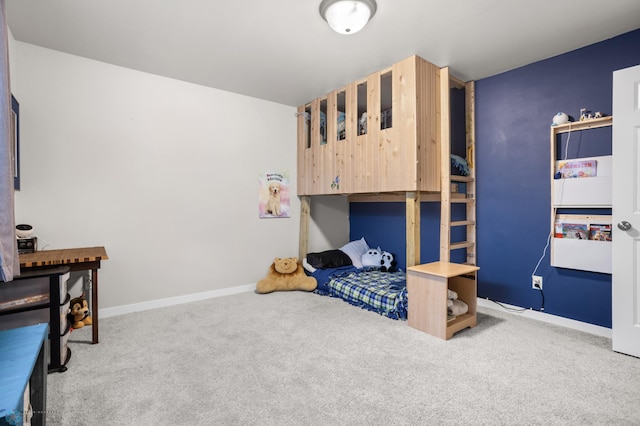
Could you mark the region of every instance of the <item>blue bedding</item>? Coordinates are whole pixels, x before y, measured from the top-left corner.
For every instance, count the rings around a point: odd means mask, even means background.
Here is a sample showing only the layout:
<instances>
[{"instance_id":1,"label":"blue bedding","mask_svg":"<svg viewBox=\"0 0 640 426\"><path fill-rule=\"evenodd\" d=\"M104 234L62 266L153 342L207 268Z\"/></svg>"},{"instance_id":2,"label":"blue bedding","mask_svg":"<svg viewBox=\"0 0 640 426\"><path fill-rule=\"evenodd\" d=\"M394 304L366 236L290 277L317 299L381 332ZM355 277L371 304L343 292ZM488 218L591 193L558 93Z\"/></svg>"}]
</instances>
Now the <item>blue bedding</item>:
<instances>
[{"instance_id":1,"label":"blue bedding","mask_svg":"<svg viewBox=\"0 0 640 426\"><path fill-rule=\"evenodd\" d=\"M340 298L351 304L377 313L390 318L407 320L407 302L406 275L404 271L392 272L383 272L378 269L359 269L352 266L346 266L337 268L319 269L312 274L318 282L317 294Z\"/></svg>"},{"instance_id":2,"label":"blue bedding","mask_svg":"<svg viewBox=\"0 0 640 426\"><path fill-rule=\"evenodd\" d=\"M347 265L349 266L345 266L334 268L318 269L312 273L308 273L306 274L316 278L318 284L317 289L315 292L322 295L329 295L330 289L328 285L331 280L332 279L337 276L346 275L359 271L359 269L351 265Z\"/></svg>"}]
</instances>

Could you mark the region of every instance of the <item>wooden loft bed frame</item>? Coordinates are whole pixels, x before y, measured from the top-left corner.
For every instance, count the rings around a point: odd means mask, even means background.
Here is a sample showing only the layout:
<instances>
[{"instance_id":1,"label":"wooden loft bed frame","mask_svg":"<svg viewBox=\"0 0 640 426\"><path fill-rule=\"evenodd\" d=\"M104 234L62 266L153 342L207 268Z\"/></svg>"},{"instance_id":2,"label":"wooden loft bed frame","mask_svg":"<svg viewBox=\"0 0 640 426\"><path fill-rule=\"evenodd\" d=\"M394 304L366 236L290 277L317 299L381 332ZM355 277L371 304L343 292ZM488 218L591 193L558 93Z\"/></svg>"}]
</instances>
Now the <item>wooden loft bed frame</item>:
<instances>
[{"instance_id":1,"label":"wooden loft bed frame","mask_svg":"<svg viewBox=\"0 0 640 426\"><path fill-rule=\"evenodd\" d=\"M449 261L451 249L467 248L467 263L475 264L475 188L474 169L470 167L471 176L450 176L450 88L465 89L467 161L472 166L474 158L474 82L466 83L450 75L448 68L440 68L417 56L412 56L385 69L297 108L298 130L297 188L301 203L299 258L305 258L308 251L309 226L311 209L311 196L333 194L348 196L350 202L404 201L406 205L406 267L420 264L420 202L425 201L441 201L441 237L440 260ZM450 214L452 202L467 203L467 216L465 221L451 222ZM450 243L450 226L467 226L467 241L455 244ZM451 193L452 181L466 183L466 194ZM390 108L392 124L386 128L382 124ZM366 131L362 132L359 123L366 116Z\"/></svg>"}]
</instances>

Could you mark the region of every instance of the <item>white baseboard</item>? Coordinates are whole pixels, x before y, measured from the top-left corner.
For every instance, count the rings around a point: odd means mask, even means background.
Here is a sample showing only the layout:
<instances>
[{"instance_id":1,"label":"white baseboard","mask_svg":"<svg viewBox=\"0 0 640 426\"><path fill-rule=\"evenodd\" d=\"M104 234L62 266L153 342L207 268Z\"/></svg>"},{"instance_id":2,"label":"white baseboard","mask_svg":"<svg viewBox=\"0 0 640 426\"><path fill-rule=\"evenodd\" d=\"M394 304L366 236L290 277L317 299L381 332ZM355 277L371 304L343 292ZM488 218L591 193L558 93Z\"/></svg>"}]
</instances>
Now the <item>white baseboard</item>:
<instances>
[{"instance_id":1,"label":"white baseboard","mask_svg":"<svg viewBox=\"0 0 640 426\"><path fill-rule=\"evenodd\" d=\"M497 310L524 316L536 320L573 329L608 338L612 338L612 331L608 328L587 323L545 313L529 309L518 312L510 312L509 309L517 310L524 309L517 306L501 303L506 309L501 308L501 306L492 301L486 299L478 298L477 301L477 306Z\"/></svg>"},{"instance_id":2,"label":"white baseboard","mask_svg":"<svg viewBox=\"0 0 640 426\"><path fill-rule=\"evenodd\" d=\"M99 309L99 317L100 319L153 309L181 304L198 301L241 293L255 291L256 283L240 286L179 296L126 305L109 308Z\"/></svg>"}]
</instances>

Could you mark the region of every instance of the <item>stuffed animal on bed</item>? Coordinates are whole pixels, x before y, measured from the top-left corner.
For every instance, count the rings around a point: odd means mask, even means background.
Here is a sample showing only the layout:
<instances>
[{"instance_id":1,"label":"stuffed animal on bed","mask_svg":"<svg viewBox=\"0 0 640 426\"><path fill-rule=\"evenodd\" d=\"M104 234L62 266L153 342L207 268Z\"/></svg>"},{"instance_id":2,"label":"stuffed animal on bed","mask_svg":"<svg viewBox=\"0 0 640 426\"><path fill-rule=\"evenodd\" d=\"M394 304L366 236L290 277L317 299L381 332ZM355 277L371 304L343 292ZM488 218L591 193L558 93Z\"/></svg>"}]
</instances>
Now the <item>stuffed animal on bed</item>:
<instances>
[{"instance_id":1,"label":"stuffed animal on bed","mask_svg":"<svg viewBox=\"0 0 640 426\"><path fill-rule=\"evenodd\" d=\"M396 262L395 257L392 253L385 251L381 253L381 270L384 272L396 272L397 270L397 260Z\"/></svg>"},{"instance_id":2,"label":"stuffed animal on bed","mask_svg":"<svg viewBox=\"0 0 640 426\"><path fill-rule=\"evenodd\" d=\"M367 268L376 267L380 267L381 263L382 255L382 251L379 246L378 248L371 248L365 252L362 256L361 260L363 267Z\"/></svg>"},{"instance_id":3,"label":"stuffed animal on bed","mask_svg":"<svg viewBox=\"0 0 640 426\"><path fill-rule=\"evenodd\" d=\"M382 251L379 246L377 249L370 249L362 255L362 263L364 267L371 268L380 268L381 271L386 272L393 272L397 271L397 263L395 259L394 255L386 251Z\"/></svg>"},{"instance_id":4,"label":"stuffed animal on bed","mask_svg":"<svg viewBox=\"0 0 640 426\"><path fill-rule=\"evenodd\" d=\"M307 276L304 271L302 265L299 264L297 257L290 257L288 258L276 258L270 268L265 278L261 279L256 286L256 292L261 294L268 293L275 291L284 291L297 290L312 291L317 288L317 282L315 278Z\"/></svg>"}]
</instances>

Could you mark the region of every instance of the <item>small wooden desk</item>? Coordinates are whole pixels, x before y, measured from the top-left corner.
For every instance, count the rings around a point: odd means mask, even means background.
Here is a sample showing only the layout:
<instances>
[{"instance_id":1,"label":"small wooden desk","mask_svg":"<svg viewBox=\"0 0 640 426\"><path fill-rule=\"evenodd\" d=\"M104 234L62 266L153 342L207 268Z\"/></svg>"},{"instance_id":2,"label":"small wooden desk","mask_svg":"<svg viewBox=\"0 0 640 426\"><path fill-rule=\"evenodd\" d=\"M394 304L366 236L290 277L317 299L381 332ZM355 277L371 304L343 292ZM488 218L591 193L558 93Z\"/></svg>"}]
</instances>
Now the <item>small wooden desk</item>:
<instances>
[{"instance_id":1,"label":"small wooden desk","mask_svg":"<svg viewBox=\"0 0 640 426\"><path fill-rule=\"evenodd\" d=\"M98 326L98 272L101 260L108 260L108 256L104 247L90 247L88 248L79 248L48 250L40 251L33 253L21 254L19 257L21 269L44 269L64 265L69 266L70 271L78 271L91 270L91 311L93 323L92 326L92 343L96 345L99 341Z\"/></svg>"}]
</instances>

